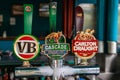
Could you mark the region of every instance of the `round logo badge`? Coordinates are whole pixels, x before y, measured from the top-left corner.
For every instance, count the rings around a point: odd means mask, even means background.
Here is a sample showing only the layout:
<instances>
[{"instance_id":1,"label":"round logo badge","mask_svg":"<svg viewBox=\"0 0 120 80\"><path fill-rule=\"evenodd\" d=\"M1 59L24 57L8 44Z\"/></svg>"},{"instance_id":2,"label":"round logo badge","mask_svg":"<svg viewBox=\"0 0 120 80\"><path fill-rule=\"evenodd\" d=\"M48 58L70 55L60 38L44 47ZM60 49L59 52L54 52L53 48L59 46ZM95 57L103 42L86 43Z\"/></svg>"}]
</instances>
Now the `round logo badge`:
<instances>
[{"instance_id":1,"label":"round logo badge","mask_svg":"<svg viewBox=\"0 0 120 80\"><path fill-rule=\"evenodd\" d=\"M98 42L94 36L94 34L93 36L94 30L87 29L84 33L84 31L82 31L76 35L76 36L72 42L72 51L79 57L83 59L87 59L91 58L95 55L98 50Z\"/></svg>"},{"instance_id":2,"label":"round logo badge","mask_svg":"<svg viewBox=\"0 0 120 80\"><path fill-rule=\"evenodd\" d=\"M45 37L45 44L42 45L41 50L42 51L43 51L45 55L46 55L50 58L53 59L58 59L62 58L67 54L70 49L70 46L67 42L66 44L66 39L64 35L63 36L62 32L53 32L51 33Z\"/></svg>"},{"instance_id":3,"label":"round logo badge","mask_svg":"<svg viewBox=\"0 0 120 80\"><path fill-rule=\"evenodd\" d=\"M34 58L35 58L39 51L39 46L38 42L36 38L30 35L23 35L19 37L18 37L15 42L14 45L14 51L18 58L22 59L23 60L30 60Z\"/></svg>"},{"instance_id":4,"label":"round logo badge","mask_svg":"<svg viewBox=\"0 0 120 80\"><path fill-rule=\"evenodd\" d=\"M26 6L25 8L26 12L30 12L31 11L31 7L30 6Z\"/></svg>"}]
</instances>

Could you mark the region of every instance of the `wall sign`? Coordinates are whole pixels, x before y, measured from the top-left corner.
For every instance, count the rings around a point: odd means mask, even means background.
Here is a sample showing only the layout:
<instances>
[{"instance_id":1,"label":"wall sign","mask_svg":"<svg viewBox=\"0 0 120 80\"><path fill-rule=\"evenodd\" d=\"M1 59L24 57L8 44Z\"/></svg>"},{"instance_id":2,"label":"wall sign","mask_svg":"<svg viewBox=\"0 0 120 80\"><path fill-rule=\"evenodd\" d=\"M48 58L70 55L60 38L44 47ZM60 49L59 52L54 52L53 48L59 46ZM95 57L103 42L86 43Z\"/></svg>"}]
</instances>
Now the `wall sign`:
<instances>
[{"instance_id":1,"label":"wall sign","mask_svg":"<svg viewBox=\"0 0 120 80\"><path fill-rule=\"evenodd\" d=\"M16 4L12 5L12 14L15 15L23 15L24 13L23 5L19 4Z\"/></svg>"}]
</instances>

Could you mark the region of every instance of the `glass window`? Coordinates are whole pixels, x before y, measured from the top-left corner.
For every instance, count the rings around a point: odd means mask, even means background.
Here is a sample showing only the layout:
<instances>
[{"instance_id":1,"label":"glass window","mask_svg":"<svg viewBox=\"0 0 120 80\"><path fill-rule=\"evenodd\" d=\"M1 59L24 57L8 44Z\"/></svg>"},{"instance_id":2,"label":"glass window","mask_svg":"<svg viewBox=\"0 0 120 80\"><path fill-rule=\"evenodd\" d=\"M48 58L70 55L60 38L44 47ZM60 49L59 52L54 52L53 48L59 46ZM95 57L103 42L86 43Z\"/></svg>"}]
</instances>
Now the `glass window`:
<instances>
[{"instance_id":1,"label":"glass window","mask_svg":"<svg viewBox=\"0 0 120 80\"><path fill-rule=\"evenodd\" d=\"M79 6L83 9L84 15L83 29L84 30L88 28L91 29L95 29L96 23L96 6L93 4L79 4Z\"/></svg>"}]
</instances>

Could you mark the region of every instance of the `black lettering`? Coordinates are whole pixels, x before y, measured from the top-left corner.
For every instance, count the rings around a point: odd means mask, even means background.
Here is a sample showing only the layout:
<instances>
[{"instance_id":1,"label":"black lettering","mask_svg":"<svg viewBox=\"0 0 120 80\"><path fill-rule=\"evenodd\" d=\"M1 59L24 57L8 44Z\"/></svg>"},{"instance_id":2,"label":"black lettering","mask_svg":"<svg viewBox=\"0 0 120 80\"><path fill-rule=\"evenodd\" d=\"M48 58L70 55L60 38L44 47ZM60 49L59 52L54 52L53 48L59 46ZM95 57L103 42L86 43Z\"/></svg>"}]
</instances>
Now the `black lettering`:
<instances>
[{"instance_id":1,"label":"black lettering","mask_svg":"<svg viewBox=\"0 0 120 80\"><path fill-rule=\"evenodd\" d=\"M18 43L18 48L20 53L24 53L23 52L25 48L25 46L27 42L24 42L23 46L20 44L23 42L18 42L17 45Z\"/></svg>"},{"instance_id":2,"label":"black lettering","mask_svg":"<svg viewBox=\"0 0 120 80\"><path fill-rule=\"evenodd\" d=\"M36 51L36 47L35 49L36 44L32 42L29 42L28 44L28 48L27 53L32 53Z\"/></svg>"}]
</instances>

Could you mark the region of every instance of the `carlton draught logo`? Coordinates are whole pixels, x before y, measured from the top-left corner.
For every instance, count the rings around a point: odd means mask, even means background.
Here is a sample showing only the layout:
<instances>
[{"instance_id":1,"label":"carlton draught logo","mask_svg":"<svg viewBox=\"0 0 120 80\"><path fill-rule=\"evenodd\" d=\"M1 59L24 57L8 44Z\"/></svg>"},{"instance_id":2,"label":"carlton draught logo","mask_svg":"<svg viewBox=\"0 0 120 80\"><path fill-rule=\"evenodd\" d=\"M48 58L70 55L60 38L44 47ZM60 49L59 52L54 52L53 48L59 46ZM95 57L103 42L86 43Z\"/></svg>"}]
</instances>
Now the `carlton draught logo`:
<instances>
[{"instance_id":1,"label":"carlton draught logo","mask_svg":"<svg viewBox=\"0 0 120 80\"><path fill-rule=\"evenodd\" d=\"M30 35L23 35L19 37L18 37L15 42L14 45L14 51L15 53L20 59L27 60L33 59L37 54L39 51L39 46L38 42L35 37L34 37Z\"/></svg>"},{"instance_id":2,"label":"carlton draught logo","mask_svg":"<svg viewBox=\"0 0 120 80\"><path fill-rule=\"evenodd\" d=\"M94 30L86 29L88 30L79 32L78 33L72 42L72 51L79 57L83 59L87 59L91 58L95 55L98 50L98 41L96 39L93 34L94 32Z\"/></svg>"}]
</instances>

